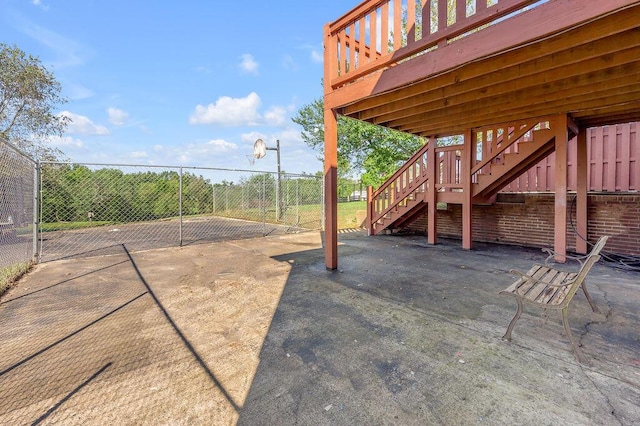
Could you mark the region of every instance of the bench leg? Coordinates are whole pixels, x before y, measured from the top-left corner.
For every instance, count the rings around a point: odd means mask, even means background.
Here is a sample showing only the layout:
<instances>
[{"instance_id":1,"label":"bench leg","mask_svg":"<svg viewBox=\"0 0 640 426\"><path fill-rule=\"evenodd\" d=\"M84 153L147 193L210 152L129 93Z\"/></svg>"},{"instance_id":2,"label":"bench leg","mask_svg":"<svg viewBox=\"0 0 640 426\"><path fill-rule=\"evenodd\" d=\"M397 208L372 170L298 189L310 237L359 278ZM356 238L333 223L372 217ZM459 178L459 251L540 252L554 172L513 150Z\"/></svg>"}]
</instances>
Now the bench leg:
<instances>
[{"instance_id":1,"label":"bench leg","mask_svg":"<svg viewBox=\"0 0 640 426\"><path fill-rule=\"evenodd\" d=\"M594 313L600 313L600 312L597 306L596 306L587 290L585 281L583 281L581 285L582 290L590 305Z\"/></svg>"},{"instance_id":2,"label":"bench leg","mask_svg":"<svg viewBox=\"0 0 640 426\"><path fill-rule=\"evenodd\" d=\"M577 345L573 339L568 322L568 306L562 309L562 318L565 331L579 363L584 364L589 364L588 360L586 359Z\"/></svg>"},{"instance_id":3,"label":"bench leg","mask_svg":"<svg viewBox=\"0 0 640 426\"><path fill-rule=\"evenodd\" d=\"M520 317L522 313L523 309L522 302L518 299L516 299L517 305L517 310L513 318L508 325L506 333L503 335L502 339L504 340L511 341L511 334L513 329L516 322Z\"/></svg>"}]
</instances>

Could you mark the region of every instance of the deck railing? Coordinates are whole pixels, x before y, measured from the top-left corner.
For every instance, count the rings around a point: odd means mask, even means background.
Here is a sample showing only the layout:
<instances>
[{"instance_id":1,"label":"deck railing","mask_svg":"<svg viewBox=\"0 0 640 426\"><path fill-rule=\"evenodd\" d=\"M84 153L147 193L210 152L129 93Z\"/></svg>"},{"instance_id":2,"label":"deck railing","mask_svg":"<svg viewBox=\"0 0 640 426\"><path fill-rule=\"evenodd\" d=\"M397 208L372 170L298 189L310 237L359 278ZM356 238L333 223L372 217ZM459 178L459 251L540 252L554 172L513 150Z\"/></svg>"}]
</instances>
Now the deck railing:
<instances>
[{"instance_id":1,"label":"deck railing","mask_svg":"<svg viewBox=\"0 0 640 426\"><path fill-rule=\"evenodd\" d=\"M330 63L330 86L336 88L369 74L405 60L413 56L424 54L497 22L512 14L531 8L534 3L540 3L540 0L370 0L364 2L328 26L327 42L326 47L329 51Z\"/></svg>"},{"instance_id":2,"label":"deck railing","mask_svg":"<svg viewBox=\"0 0 640 426\"><path fill-rule=\"evenodd\" d=\"M405 206L410 202L423 199L427 189L429 173L427 169L429 144L433 142L430 141L424 145L385 182L376 191L370 190L368 196L369 216L373 224L393 210ZM438 192L449 192L462 190L460 170L463 145L439 146L435 148L436 180L434 185Z\"/></svg>"},{"instance_id":3,"label":"deck railing","mask_svg":"<svg viewBox=\"0 0 640 426\"><path fill-rule=\"evenodd\" d=\"M400 204L416 199L421 196L426 191L427 175L427 160L428 142L424 145L387 180L381 187L374 191L369 190L368 199L368 218L374 223L384 216Z\"/></svg>"},{"instance_id":4,"label":"deck railing","mask_svg":"<svg viewBox=\"0 0 640 426\"><path fill-rule=\"evenodd\" d=\"M550 129L549 121L532 119L524 121L516 125L506 124L508 125L492 126L476 129L472 133L472 146L475 147L476 159L476 164L471 170L472 178L472 182L477 182L477 176L480 174L490 174L492 164L501 164L505 154L520 152L517 145L521 142L528 142L533 140L533 130Z\"/></svg>"}]
</instances>

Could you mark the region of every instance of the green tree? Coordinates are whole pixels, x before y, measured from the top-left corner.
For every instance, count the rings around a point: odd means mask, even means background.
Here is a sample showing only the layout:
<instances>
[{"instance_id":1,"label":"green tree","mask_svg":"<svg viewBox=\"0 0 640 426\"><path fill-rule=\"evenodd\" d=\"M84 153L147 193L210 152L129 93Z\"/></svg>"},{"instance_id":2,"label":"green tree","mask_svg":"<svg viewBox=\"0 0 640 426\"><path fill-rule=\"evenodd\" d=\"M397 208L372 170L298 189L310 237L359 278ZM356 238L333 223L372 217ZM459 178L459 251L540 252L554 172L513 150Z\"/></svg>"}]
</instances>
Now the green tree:
<instances>
[{"instance_id":1,"label":"green tree","mask_svg":"<svg viewBox=\"0 0 640 426\"><path fill-rule=\"evenodd\" d=\"M0 137L12 143L22 150L39 159L55 159L61 157L62 152L45 145L46 139L51 136L62 136L68 123L68 118L55 115L55 109L67 100L61 96L61 86L51 71L44 66L36 56L28 55L16 46L9 46L0 42Z\"/></svg>"},{"instance_id":2,"label":"green tree","mask_svg":"<svg viewBox=\"0 0 640 426\"><path fill-rule=\"evenodd\" d=\"M419 137L346 117L338 116L338 172L340 177L359 175L364 185L378 186L418 149L425 143L424 139ZM292 119L297 124L302 127L301 136L305 143L322 155L324 147L324 104L322 99L317 99L302 107Z\"/></svg>"}]
</instances>

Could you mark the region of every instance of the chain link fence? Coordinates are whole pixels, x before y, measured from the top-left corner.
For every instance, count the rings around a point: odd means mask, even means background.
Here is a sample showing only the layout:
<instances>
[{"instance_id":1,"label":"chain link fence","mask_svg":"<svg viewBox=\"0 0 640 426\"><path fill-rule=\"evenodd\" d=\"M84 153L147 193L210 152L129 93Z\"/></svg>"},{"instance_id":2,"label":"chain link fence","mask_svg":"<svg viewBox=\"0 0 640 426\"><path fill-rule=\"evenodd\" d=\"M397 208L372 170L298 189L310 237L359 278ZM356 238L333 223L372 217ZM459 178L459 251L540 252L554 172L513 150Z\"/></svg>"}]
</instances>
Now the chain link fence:
<instances>
[{"instance_id":1,"label":"chain link fence","mask_svg":"<svg viewBox=\"0 0 640 426\"><path fill-rule=\"evenodd\" d=\"M258 171L184 167L37 162L0 140L0 271L12 273L7 285L37 261L60 260L42 267L52 275L32 279L4 294L0 302L0 424L149 424L153 423L226 424L236 421L255 365L266 327L255 321L246 327L246 340L240 345L218 331L242 327L248 317L261 319L252 309L268 312L268 296L275 292L273 283L258 285L257 281L232 280L226 267L234 255L212 247L179 250L167 257L165 250L133 253L139 250L321 229L323 221L323 184L322 177ZM224 277L217 286L195 286L189 290L173 284L182 279L165 260L178 257L196 264L213 255L223 264L217 274ZM167 286L147 280L155 273L169 277ZM164 263L153 256L164 251ZM148 274L146 279L137 261Z\"/></svg>"},{"instance_id":2,"label":"chain link fence","mask_svg":"<svg viewBox=\"0 0 640 426\"><path fill-rule=\"evenodd\" d=\"M25 272L33 261L37 252L34 226L35 218L36 174L37 170L36 163L4 140L0 139L0 295L13 279Z\"/></svg>"},{"instance_id":3,"label":"chain link fence","mask_svg":"<svg viewBox=\"0 0 640 426\"><path fill-rule=\"evenodd\" d=\"M46 162L40 166L40 260L47 261L94 253L99 250L102 255L112 247L117 251L120 244L126 244L130 250L136 250L260 236L322 228L322 213L323 187L321 178L316 176L241 170L186 167L60 163Z\"/></svg>"}]
</instances>

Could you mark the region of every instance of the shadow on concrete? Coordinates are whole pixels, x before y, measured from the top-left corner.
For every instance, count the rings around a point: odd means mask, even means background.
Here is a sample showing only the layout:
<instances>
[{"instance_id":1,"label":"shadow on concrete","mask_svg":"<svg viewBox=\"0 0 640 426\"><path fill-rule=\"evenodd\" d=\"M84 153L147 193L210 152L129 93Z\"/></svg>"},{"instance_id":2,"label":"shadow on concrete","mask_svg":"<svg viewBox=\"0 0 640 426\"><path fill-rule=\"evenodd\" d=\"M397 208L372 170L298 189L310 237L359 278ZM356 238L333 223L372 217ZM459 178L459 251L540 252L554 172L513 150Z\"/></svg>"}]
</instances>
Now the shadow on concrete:
<instances>
[{"instance_id":1,"label":"shadow on concrete","mask_svg":"<svg viewBox=\"0 0 640 426\"><path fill-rule=\"evenodd\" d=\"M273 257L293 266L260 354L260 364L241 412L238 424L404 424L637 424L640 420L640 336L636 333L640 323L640 274L598 265L587 279L603 315L594 314L581 293L570 308L570 323L593 367L577 364L558 318L545 319L537 310L526 310L514 332L513 344L500 339L517 306L510 298L499 298L496 294L516 279L508 271L513 268L525 270L546 257L540 250L478 243L472 251L461 250L458 241L443 240L436 246L427 245L422 237L367 237L362 233L348 233L339 235L339 270L331 272L324 269L324 253L321 248Z\"/></svg>"},{"instance_id":2,"label":"shadow on concrete","mask_svg":"<svg viewBox=\"0 0 640 426\"><path fill-rule=\"evenodd\" d=\"M217 378L197 351L194 346L180 329L170 314L158 298L151 287L142 274L131 254L123 244L122 247L128 257L140 280L144 285L147 290L147 292L151 297L156 305L182 342L192 355L199 365L207 375L212 382L222 393L232 407L237 411L239 407L225 388Z\"/></svg>"},{"instance_id":3,"label":"shadow on concrete","mask_svg":"<svg viewBox=\"0 0 640 426\"><path fill-rule=\"evenodd\" d=\"M146 280L126 247L121 245L119 254L112 254L113 248L108 249L109 255L80 260L73 259L40 265L0 302L0 400L0 424L44 423L123 424L148 424L163 419L180 419L191 424L201 422L202 406L209 407L206 418L217 412L227 419L236 417L237 406L158 298L151 283ZM52 278L69 277L52 283Z\"/></svg>"},{"instance_id":4,"label":"shadow on concrete","mask_svg":"<svg viewBox=\"0 0 640 426\"><path fill-rule=\"evenodd\" d=\"M437 246L427 245L423 237L402 236L369 237L358 231L339 234L339 270L326 271L321 236L315 232L132 252L128 246L108 248L103 256L49 262L39 265L4 296L0 305L0 424L34 423L115 424L368 424L640 424L640 316L640 274L597 264L588 276L590 293L603 313L594 315L581 292L572 300L569 323L592 367L577 364L558 316L546 319L536 310L526 308L514 331L512 344L500 339L515 310L514 301L496 296L515 279L508 271L513 268L525 270L546 256L538 250L478 243L472 251L461 250L458 241L441 240Z\"/></svg>"}]
</instances>

